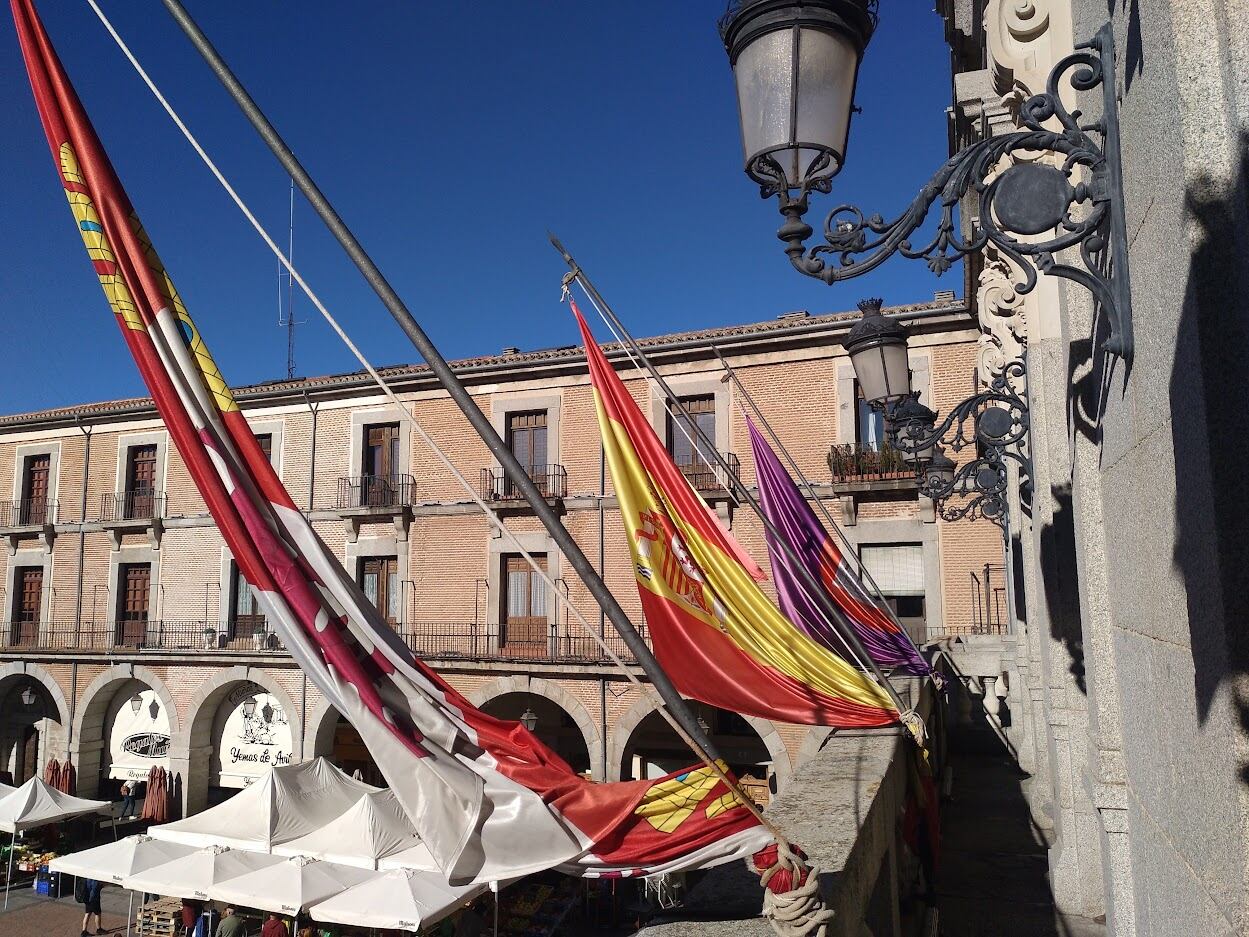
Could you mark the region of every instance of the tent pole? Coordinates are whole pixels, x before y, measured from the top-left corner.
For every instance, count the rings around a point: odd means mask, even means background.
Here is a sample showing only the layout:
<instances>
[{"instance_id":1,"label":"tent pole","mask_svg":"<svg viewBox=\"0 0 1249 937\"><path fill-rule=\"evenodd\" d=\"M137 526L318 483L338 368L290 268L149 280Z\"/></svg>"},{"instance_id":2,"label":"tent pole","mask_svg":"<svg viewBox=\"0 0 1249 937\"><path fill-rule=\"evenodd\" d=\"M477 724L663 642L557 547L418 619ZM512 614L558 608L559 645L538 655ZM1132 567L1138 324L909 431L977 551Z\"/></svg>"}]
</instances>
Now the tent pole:
<instances>
[{"instance_id":1,"label":"tent pole","mask_svg":"<svg viewBox=\"0 0 1249 937\"><path fill-rule=\"evenodd\" d=\"M646 643L579 545L563 525L560 517L492 424L469 391L288 146L179 0L162 0L165 7L329 229L487 447L586 586L663 699L665 706L699 748L698 754L710 763L722 757L699 725L692 710L660 665Z\"/></svg>"},{"instance_id":2,"label":"tent pole","mask_svg":"<svg viewBox=\"0 0 1249 937\"><path fill-rule=\"evenodd\" d=\"M133 897L134 893L132 889L128 889L128 899L127 922L126 929L127 933L127 937L130 935L133 918Z\"/></svg>"},{"instance_id":3,"label":"tent pole","mask_svg":"<svg viewBox=\"0 0 1249 937\"><path fill-rule=\"evenodd\" d=\"M4 904L6 910L9 900L9 892L11 887L13 864L13 854L15 850L16 834L16 826L12 835L10 852L8 859L8 868L6 878L6 884Z\"/></svg>"}]
</instances>

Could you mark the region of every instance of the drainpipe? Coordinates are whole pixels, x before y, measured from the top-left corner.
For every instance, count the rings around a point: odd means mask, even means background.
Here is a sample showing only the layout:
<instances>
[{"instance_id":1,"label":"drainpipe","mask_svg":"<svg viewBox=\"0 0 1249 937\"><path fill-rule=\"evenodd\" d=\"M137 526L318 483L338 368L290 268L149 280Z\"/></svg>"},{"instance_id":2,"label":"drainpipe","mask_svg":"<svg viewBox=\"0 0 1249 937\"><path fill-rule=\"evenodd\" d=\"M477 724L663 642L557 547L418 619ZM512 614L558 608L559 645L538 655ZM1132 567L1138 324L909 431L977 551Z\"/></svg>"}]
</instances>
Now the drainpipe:
<instances>
[{"instance_id":1,"label":"drainpipe","mask_svg":"<svg viewBox=\"0 0 1249 937\"><path fill-rule=\"evenodd\" d=\"M598 573L601 579L605 574L605 510L606 468L604 447L600 441L600 489L598 501ZM600 673L599 686L601 749L601 778L605 783L608 779L608 719L606 711L607 701L606 677ZM601 639L605 636L605 613L601 605L599 611L599 633Z\"/></svg>"},{"instance_id":2,"label":"drainpipe","mask_svg":"<svg viewBox=\"0 0 1249 937\"><path fill-rule=\"evenodd\" d=\"M84 424L80 415L75 415L75 425L84 438L84 457L80 490L80 500L75 608L75 650L80 650L85 572L85 524L91 451L91 442L93 427L89 424ZM73 736L77 705L78 661L77 653L71 664L71 690L69 702L69 723L66 736L66 760L68 761L74 740Z\"/></svg>"},{"instance_id":3,"label":"drainpipe","mask_svg":"<svg viewBox=\"0 0 1249 937\"><path fill-rule=\"evenodd\" d=\"M319 404L315 405L311 402L308 392L305 388L303 394L304 400L311 413L310 454L310 473L307 503L307 511L311 512L313 507L315 487L316 455Z\"/></svg>"}]
</instances>

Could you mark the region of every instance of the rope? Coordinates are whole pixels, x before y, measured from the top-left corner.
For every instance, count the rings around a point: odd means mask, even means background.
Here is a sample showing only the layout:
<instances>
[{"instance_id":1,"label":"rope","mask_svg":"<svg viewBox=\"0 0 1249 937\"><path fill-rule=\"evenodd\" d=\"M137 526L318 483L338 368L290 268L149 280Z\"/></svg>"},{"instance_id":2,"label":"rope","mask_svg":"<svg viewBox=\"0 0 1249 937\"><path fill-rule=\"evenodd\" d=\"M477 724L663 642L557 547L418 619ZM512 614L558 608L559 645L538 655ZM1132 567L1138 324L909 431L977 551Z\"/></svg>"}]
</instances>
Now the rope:
<instances>
[{"instance_id":1,"label":"rope","mask_svg":"<svg viewBox=\"0 0 1249 937\"><path fill-rule=\"evenodd\" d=\"M759 876L764 889L763 913L779 937L825 937L836 912L825 906L819 883L821 871L818 867L807 865L805 854L780 843L776 850L766 849L751 857L748 864Z\"/></svg>"},{"instance_id":2,"label":"rope","mask_svg":"<svg viewBox=\"0 0 1249 937\"><path fill-rule=\"evenodd\" d=\"M570 615L595 642L624 677L657 705L658 711L692 752L711 770L779 843L785 842L785 837L762 813L759 807L728 773L727 768L712 758L685 730L667 709L654 687L641 681L611 648L570 599L562 594L551 576L541 567L516 536L480 497L473 486L425 430L351 339L260 223L152 80L94 0L86 0L131 65L194 150L247 220L336 334L391 403L412 432L421 439L457 482L511 549L520 554L539 578L565 606Z\"/></svg>"}]
</instances>

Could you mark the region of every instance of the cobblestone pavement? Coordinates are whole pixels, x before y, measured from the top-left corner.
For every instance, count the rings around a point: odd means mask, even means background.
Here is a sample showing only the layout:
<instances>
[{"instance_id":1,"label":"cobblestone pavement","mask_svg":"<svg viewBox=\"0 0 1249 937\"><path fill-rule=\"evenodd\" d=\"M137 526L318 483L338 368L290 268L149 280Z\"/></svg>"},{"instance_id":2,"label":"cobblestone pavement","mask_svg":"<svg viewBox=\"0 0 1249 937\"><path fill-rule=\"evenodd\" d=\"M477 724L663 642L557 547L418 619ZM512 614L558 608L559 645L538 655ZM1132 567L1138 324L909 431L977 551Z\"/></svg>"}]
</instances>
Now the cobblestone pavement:
<instances>
[{"instance_id":1,"label":"cobblestone pavement","mask_svg":"<svg viewBox=\"0 0 1249 937\"><path fill-rule=\"evenodd\" d=\"M82 923L82 907L73 901L72 895L57 900L37 895L28 887L11 891L8 909L0 912L0 937L80 937ZM120 888L105 886L101 898L103 924L108 934L125 934L128 893Z\"/></svg>"}]
</instances>

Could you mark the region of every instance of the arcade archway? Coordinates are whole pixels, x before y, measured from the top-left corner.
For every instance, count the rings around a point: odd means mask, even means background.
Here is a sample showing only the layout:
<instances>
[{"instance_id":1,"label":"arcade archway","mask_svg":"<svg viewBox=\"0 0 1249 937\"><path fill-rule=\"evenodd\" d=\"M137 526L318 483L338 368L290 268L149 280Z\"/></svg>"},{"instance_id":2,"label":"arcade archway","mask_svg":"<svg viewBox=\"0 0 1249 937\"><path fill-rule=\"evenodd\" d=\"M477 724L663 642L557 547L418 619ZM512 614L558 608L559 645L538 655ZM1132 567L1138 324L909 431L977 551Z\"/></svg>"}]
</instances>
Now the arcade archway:
<instances>
[{"instance_id":1,"label":"arcade archway","mask_svg":"<svg viewBox=\"0 0 1249 937\"><path fill-rule=\"evenodd\" d=\"M500 695L482 704L480 708L488 714L498 718L531 723L531 730L540 740L563 758L577 773L588 773L591 768L590 750L584 734L572 714L552 700L539 694L524 692L514 692Z\"/></svg>"}]
</instances>

